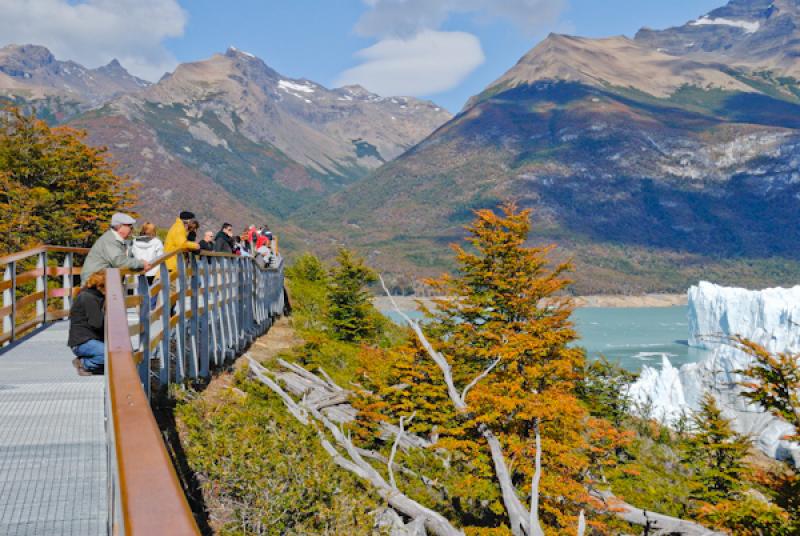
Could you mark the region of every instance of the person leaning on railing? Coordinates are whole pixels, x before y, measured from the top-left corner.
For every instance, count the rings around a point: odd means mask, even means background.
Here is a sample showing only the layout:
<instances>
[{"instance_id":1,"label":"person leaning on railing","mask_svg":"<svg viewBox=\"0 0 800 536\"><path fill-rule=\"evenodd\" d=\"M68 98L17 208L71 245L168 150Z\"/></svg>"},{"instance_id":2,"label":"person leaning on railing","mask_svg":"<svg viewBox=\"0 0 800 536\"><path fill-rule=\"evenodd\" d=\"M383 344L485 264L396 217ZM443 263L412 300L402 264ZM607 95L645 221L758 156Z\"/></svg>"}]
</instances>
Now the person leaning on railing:
<instances>
[{"instance_id":1,"label":"person leaning on railing","mask_svg":"<svg viewBox=\"0 0 800 536\"><path fill-rule=\"evenodd\" d=\"M104 342L104 329L105 313L104 309L105 295L105 270L101 270L90 275L76 298L69 315L70 322L68 339L67 343L76 357L72 362L80 376L87 376L103 373L105 349Z\"/></svg>"},{"instance_id":2,"label":"person leaning on railing","mask_svg":"<svg viewBox=\"0 0 800 536\"><path fill-rule=\"evenodd\" d=\"M194 213L187 211L182 211L168 232L166 237L165 246L165 255L181 249L199 250L199 245L195 242L189 241L187 237L188 229L191 222L195 217ZM171 272L177 271L177 258L174 256L166 260L167 269Z\"/></svg>"},{"instance_id":3,"label":"person leaning on railing","mask_svg":"<svg viewBox=\"0 0 800 536\"><path fill-rule=\"evenodd\" d=\"M215 237L214 242L214 251L224 253L233 254L233 250L235 245L235 241L233 237L233 226L229 223L225 222Z\"/></svg>"},{"instance_id":4,"label":"person leaning on railing","mask_svg":"<svg viewBox=\"0 0 800 536\"><path fill-rule=\"evenodd\" d=\"M86 257L81 272L81 283L83 287L92 274L108 268L125 268L136 271L145 270L150 270L151 266L149 262L137 259L132 256L127 241L131 234L135 219L125 213L115 213L111 220L111 228L107 231L94 243Z\"/></svg>"}]
</instances>

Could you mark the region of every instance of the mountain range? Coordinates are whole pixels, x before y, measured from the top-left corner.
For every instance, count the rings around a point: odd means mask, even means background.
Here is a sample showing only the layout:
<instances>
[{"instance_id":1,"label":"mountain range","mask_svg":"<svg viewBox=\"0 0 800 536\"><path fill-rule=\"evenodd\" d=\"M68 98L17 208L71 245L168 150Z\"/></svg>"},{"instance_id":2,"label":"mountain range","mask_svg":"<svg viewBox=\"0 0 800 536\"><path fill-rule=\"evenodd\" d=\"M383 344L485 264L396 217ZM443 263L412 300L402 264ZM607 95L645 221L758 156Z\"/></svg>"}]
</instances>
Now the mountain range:
<instances>
[{"instance_id":1,"label":"mountain range","mask_svg":"<svg viewBox=\"0 0 800 536\"><path fill-rule=\"evenodd\" d=\"M460 239L474 209L495 206L506 198L534 211L533 242L558 244L563 257L575 260L578 293L615 292L681 291L702 277L725 283L755 286L791 283L800 275L800 231L795 223L800 210L800 89L796 75L800 62L796 51L800 43L800 1L736 0L678 28L640 31L635 38L617 37L594 39L552 34L521 58L519 62L468 102L462 111L419 144L356 185L294 216L303 228L331 235L326 242L348 241L359 245L382 270L433 274L448 266L448 244Z\"/></svg>"},{"instance_id":2,"label":"mountain range","mask_svg":"<svg viewBox=\"0 0 800 536\"><path fill-rule=\"evenodd\" d=\"M203 61L183 64L153 85L131 76L115 62L95 70L56 60L44 48L32 46L0 48L0 94L36 110L42 117L86 129L92 142L109 146L122 171L140 183L140 213L163 224L178 205L189 205L213 221L235 214L237 226L264 217L282 227L292 250L332 251L342 243L359 249L374 265L411 289L414 280L452 267L447 244L460 240L475 208L495 207L506 198L534 211L533 243L558 243L558 256L575 260L577 293L679 291L701 278L748 286L790 283L800 276L800 169L800 0L735 0L677 28L641 30L633 37L588 38L551 34L452 116L435 104L408 97L381 97L357 86L329 89L309 80L284 77L254 56L232 48Z\"/></svg>"},{"instance_id":3,"label":"mountain range","mask_svg":"<svg viewBox=\"0 0 800 536\"><path fill-rule=\"evenodd\" d=\"M203 61L182 64L153 85L131 76L115 61L98 69L87 69L75 63L57 61L44 47L7 45L0 52L0 95L31 109L47 120L87 130L90 143L108 146L121 171L139 183L140 213L162 225L170 222L177 203L193 206L210 221L229 219L236 225L285 217L300 206L320 199L350 184L411 147L452 116L447 111L430 102L410 97L381 97L358 86L328 89L313 81L283 76L249 53L232 48Z\"/></svg>"}]
</instances>

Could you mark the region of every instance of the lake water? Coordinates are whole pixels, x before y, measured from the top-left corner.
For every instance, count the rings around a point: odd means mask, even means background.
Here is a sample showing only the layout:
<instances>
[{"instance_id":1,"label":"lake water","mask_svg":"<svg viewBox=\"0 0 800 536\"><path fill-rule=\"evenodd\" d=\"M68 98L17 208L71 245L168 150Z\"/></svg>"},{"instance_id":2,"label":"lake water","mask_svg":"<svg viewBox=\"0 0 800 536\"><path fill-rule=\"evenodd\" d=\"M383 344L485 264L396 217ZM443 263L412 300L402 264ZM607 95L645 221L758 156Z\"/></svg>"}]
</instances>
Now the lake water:
<instances>
[{"instance_id":1,"label":"lake water","mask_svg":"<svg viewBox=\"0 0 800 536\"><path fill-rule=\"evenodd\" d=\"M699 361L702 356L702 351L688 346L686 342L688 335L687 306L676 306L674 307L642 308L584 308L576 310L573 316L581 340L577 342L587 350L587 354L591 359L603 354L609 361L618 363L626 369L638 372L644 364L661 368L662 355L666 354L673 366L679 366L685 363Z\"/></svg>"},{"instance_id":2,"label":"lake water","mask_svg":"<svg viewBox=\"0 0 800 536\"><path fill-rule=\"evenodd\" d=\"M663 355L667 355L673 366L679 366L685 363L699 361L703 351L688 347L686 343L688 336L687 306L674 307L640 308L586 308L576 309L573 316L580 339L577 344L586 348L588 357L595 358L601 355L631 371L638 372L644 364L660 369ZM384 311L391 319L401 322L400 317L393 311ZM413 317L420 318L419 312L410 312Z\"/></svg>"}]
</instances>

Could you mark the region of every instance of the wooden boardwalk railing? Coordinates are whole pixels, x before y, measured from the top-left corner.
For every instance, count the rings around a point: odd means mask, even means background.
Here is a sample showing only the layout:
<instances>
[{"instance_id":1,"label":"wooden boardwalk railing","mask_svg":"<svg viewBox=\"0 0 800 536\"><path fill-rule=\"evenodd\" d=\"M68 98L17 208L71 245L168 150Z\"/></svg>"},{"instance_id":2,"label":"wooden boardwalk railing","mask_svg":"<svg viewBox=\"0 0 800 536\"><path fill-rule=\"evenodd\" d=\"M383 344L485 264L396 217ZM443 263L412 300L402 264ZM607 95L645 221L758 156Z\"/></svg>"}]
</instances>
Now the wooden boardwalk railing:
<instances>
[{"instance_id":1,"label":"wooden boardwalk railing","mask_svg":"<svg viewBox=\"0 0 800 536\"><path fill-rule=\"evenodd\" d=\"M51 321L67 317L74 297L78 290L73 285L73 275L80 274L80 268L75 267L74 256L84 256L89 250L85 248L61 247L43 245L34 248L0 258L0 266L3 270L3 278L0 282L0 291L2 291L2 307L0 307L0 319L2 319L2 330L0 334L0 345L15 341L28 332ZM50 288L49 280L54 277L61 278L61 287ZM57 311L49 306L52 299L62 299L62 305ZM49 261L63 255L63 262L59 265L51 267Z\"/></svg>"},{"instance_id":2,"label":"wooden boardwalk railing","mask_svg":"<svg viewBox=\"0 0 800 536\"><path fill-rule=\"evenodd\" d=\"M148 402L156 388L164 389L171 383L181 383L188 379L209 378L213 368L224 366L269 328L275 318L284 313L283 264L262 270L252 258L218 253L175 251L154 261L160 276L150 285L145 274L128 274L112 268L106 272L106 420L109 491L109 534L144 536L156 534L195 535L199 532ZM87 249L40 246L30 250L0 258L0 267L5 266L5 276L0 285L3 294L1 345L15 341L34 328L67 316L77 290L72 280L81 270L73 264L75 255L88 253ZM65 256L60 266L47 266L55 254ZM170 273L165 261L174 258L178 268ZM47 278L62 276L61 286L55 287ZM61 298L61 307L56 310L48 300Z\"/></svg>"}]
</instances>

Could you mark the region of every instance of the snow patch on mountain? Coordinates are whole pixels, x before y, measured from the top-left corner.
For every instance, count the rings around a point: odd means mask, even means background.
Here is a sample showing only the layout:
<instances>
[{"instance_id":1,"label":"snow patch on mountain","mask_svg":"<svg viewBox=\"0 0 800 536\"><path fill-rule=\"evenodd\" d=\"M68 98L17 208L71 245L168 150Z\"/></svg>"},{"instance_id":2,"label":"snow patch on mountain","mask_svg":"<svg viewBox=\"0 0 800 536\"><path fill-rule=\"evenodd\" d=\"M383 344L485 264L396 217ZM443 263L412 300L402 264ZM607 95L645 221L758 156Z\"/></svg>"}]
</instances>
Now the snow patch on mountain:
<instances>
[{"instance_id":1,"label":"snow patch on mountain","mask_svg":"<svg viewBox=\"0 0 800 536\"><path fill-rule=\"evenodd\" d=\"M681 417L697 410L705 393L710 391L716 397L725 416L733 421L734 428L740 433L750 435L759 449L771 456L781 459L793 458L796 465L800 465L800 447L780 438L793 432L792 426L764 411L760 406L748 403L740 394L739 384L744 378L737 371L744 369L752 362L752 358L729 344L730 337L737 335L753 340L773 352L800 352L800 285L789 289L775 288L758 291L723 287L706 282L689 288L689 345L707 350L706 356L698 362L684 365L677 370L664 355L661 370L644 365L640 376L631 387L629 392L635 411L673 426Z\"/></svg>"},{"instance_id":2,"label":"snow patch on mountain","mask_svg":"<svg viewBox=\"0 0 800 536\"><path fill-rule=\"evenodd\" d=\"M735 20L723 18L709 18L708 16L704 16L688 24L692 26L715 25L720 25L736 27L743 29L745 33L750 34L755 33L760 27L760 23L756 21Z\"/></svg>"},{"instance_id":3,"label":"snow patch on mountain","mask_svg":"<svg viewBox=\"0 0 800 536\"><path fill-rule=\"evenodd\" d=\"M280 80L278 83L278 87L283 90L289 92L296 91L304 93L314 93L315 91L314 87L310 85L306 84L300 84L285 80Z\"/></svg>"}]
</instances>

